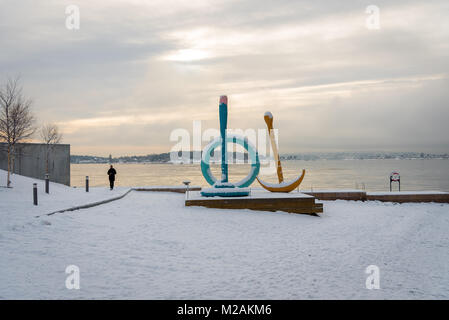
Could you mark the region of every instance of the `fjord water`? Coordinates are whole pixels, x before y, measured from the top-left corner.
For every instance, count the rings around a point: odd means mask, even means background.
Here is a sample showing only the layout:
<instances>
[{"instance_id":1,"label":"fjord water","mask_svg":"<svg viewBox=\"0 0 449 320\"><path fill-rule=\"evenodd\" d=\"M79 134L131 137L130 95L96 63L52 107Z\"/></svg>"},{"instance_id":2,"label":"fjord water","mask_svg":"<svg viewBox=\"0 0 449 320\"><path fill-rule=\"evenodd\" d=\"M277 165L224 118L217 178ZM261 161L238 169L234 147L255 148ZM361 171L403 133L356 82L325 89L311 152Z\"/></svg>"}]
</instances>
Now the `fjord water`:
<instances>
[{"instance_id":1,"label":"fjord water","mask_svg":"<svg viewBox=\"0 0 449 320\"><path fill-rule=\"evenodd\" d=\"M401 175L401 190L415 191L424 190L432 190L449 191L449 159L423 159L401 160L387 159L385 160L315 160L311 161L295 160L283 161L282 164L285 181L290 180L301 173L302 168L306 169L306 175L300 187L302 190L335 189L365 189L371 191L389 191L389 174L393 171L398 171ZM135 163L118 163L113 165L117 169L116 186L141 186L170 185L177 186L181 185L182 181L189 180L192 185L208 186L201 173L199 164L161 164L151 163L145 164ZM71 186L84 186L85 176L89 176L91 186L109 186L107 174L109 164L71 164ZM229 164L230 181L237 181L246 176L249 171L249 164ZM277 175L262 175L262 180L277 182ZM220 176L220 165L213 165L212 171L216 177ZM252 186L260 187L256 180ZM393 184L395 190L398 184Z\"/></svg>"}]
</instances>

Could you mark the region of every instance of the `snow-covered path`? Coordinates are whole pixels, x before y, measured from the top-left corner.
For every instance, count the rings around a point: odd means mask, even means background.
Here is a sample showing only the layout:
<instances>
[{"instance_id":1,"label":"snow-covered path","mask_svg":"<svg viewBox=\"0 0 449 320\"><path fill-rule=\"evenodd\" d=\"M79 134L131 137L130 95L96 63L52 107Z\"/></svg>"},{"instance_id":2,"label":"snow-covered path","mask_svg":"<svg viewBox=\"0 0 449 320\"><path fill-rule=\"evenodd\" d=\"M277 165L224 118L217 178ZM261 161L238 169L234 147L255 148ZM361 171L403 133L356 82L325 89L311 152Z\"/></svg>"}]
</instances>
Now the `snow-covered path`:
<instances>
[{"instance_id":1,"label":"snow-covered path","mask_svg":"<svg viewBox=\"0 0 449 320\"><path fill-rule=\"evenodd\" d=\"M123 199L97 207L35 219L29 215L14 222L12 212L8 212L9 221L2 220L0 231L0 298L119 298L158 299L186 298L199 299L237 299L368 298L381 299L406 298L419 299L428 298L449 299L449 204L402 204L336 201L324 202L325 212L321 218L303 215L242 210L237 211L184 207L182 194L141 192L132 192ZM65 267L73 264L80 268L81 290L68 290L65 286ZM368 290L365 286L366 277L365 268L373 264L380 268L380 290ZM25 215L16 207L17 216Z\"/></svg>"}]
</instances>

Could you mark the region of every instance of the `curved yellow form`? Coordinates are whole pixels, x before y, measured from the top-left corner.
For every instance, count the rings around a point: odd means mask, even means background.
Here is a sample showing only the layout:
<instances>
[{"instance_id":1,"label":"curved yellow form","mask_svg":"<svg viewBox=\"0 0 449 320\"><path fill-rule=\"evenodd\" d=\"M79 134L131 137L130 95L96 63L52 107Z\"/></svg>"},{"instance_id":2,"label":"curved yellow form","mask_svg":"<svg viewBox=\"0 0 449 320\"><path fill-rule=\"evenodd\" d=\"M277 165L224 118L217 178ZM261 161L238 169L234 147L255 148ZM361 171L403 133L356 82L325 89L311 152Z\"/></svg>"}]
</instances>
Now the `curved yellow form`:
<instances>
[{"instance_id":1,"label":"curved yellow form","mask_svg":"<svg viewBox=\"0 0 449 320\"><path fill-rule=\"evenodd\" d=\"M262 187L271 192L282 192L287 193L292 191L298 187L301 183L302 182L305 175L305 171L303 168L302 175L291 181L279 183L280 184L275 184L267 183L263 181L257 177L258 182L260 183Z\"/></svg>"}]
</instances>

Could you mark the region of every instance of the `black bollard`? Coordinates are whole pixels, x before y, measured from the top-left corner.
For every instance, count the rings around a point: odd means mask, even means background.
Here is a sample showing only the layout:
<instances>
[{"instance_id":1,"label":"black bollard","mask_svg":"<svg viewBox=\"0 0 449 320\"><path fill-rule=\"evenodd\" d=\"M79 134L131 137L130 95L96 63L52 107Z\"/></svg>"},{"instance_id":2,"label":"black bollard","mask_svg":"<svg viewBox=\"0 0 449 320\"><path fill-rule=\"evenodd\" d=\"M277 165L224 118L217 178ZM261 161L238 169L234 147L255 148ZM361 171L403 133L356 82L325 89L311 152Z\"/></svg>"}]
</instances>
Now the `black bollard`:
<instances>
[{"instance_id":1,"label":"black bollard","mask_svg":"<svg viewBox=\"0 0 449 320\"><path fill-rule=\"evenodd\" d=\"M47 193L48 195L49 191L49 174L45 174L45 193Z\"/></svg>"},{"instance_id":2,"label":"black bollard","mask_svg":"<svg viewBox=\"0 0 449 320\"><path fill-rule=\"evenodd\" d=\"M33 183L33 204L37 206L38 204L38 200L37 187L37 183Z\"/></svg>"},{"instance_id":3,"label":"black bollard","mask_svg":"<svg viewBox=\"0 0 449 320\"><path fill-rule=\"evenodd\" d=\"M186 185L187 190L186 191L186 201L189 197L189 184L192 182L188 181L183 181L183 184Z\"/></svg>"},{"instance_id":4,"label":"black bollard","mask_svg":"<svg viewBox=\"0 0 449 320\"><path fill-rule=\"evenodd\" d=\"M89 176L86 176L86 182L85 186L86 192L89 192Z\"/></svg>"}]
</instances>

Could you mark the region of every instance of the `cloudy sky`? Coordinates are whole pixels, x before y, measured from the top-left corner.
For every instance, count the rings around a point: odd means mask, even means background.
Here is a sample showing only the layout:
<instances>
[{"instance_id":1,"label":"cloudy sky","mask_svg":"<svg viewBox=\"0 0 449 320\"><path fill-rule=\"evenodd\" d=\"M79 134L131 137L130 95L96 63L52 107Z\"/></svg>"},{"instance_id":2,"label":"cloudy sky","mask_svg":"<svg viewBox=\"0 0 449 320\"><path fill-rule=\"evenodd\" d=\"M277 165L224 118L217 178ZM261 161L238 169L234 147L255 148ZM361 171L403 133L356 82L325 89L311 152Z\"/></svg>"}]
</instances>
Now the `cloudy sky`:
<instances>
[{"instance_id":1,"label":"cloudy sky","mask_svg":"<svg viewBox=\"0 0 449 320\"><path fill-rule=\"evenodd\" d=\"M64 134L64 143L70 143L72 154L123 155L168 152L176 142L168 140L173 129L184 128L192 132L192 120L202 120L202 130L218 127L218 99L223 93L229 96L229 128L264 128L263 113L270 109L278 129L281 153L317 151L404 151L449 152L449 1L361 1L227 0L223 1L119 0L72 1L56 0L0 0L0 80L20 75L25 93L34 100L33 107L39 122L57 122ZM66 27L67 5L78 5L80 12L80 29L72 31ZM380 10L379 29L368 28L366 7L375 4Z\"/></svg>"}]
</instances>

